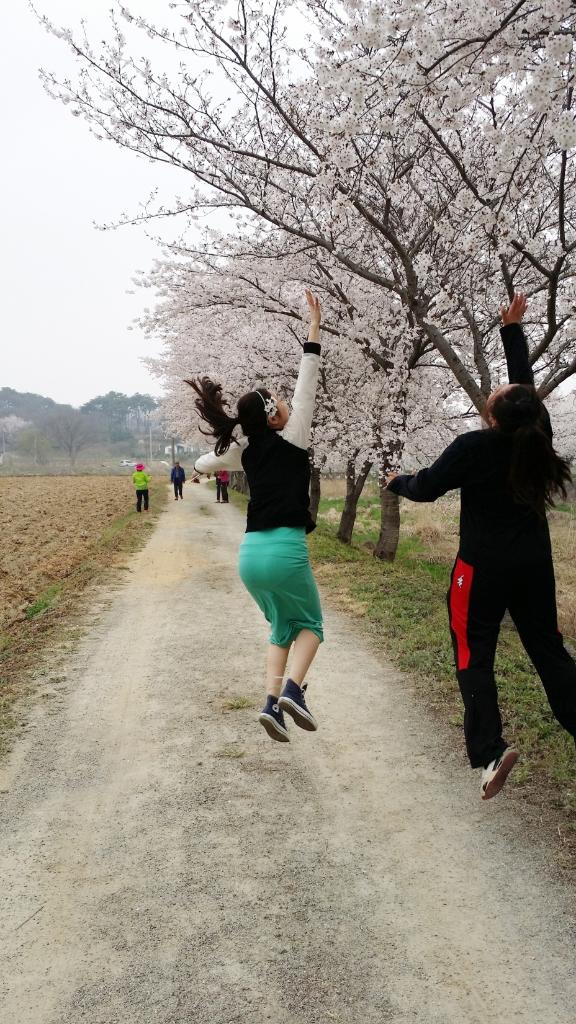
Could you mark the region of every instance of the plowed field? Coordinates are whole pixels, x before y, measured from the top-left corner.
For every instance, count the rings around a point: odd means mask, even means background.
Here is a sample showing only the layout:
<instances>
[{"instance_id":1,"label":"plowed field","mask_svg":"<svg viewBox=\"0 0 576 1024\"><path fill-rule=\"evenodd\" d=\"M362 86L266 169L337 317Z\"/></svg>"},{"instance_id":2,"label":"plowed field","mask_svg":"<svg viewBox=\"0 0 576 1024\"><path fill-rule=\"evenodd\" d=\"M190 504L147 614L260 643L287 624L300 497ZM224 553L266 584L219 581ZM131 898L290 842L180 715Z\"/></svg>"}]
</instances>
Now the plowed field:
<instances>
[{"instance_id":1,"label":"plowed field","mask_svg":"<svg viewBox=\"0 0 576 1024\"><path fill-rule=\"evenodd\" d=\"M133 486L127 477L21 477L0 479L0 629L17 620L25 617L27 609L50 587L63 580L82 563L92 547L112 521L133 508Z\"/></svg>"}]
</instances>

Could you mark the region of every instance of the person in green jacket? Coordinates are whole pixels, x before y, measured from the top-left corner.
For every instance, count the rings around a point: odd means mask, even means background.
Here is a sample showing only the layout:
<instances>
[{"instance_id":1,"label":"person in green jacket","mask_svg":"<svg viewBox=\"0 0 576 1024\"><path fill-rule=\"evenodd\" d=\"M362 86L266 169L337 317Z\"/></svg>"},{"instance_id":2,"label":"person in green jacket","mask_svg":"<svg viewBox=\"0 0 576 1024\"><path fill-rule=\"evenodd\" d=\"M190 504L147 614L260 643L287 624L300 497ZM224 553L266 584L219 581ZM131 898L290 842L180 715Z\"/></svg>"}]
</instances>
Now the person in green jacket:
<instances>
[{"instance_id":1,"label":"person in green jacket","mask_svg":"<svg viewBox=\"0 0 576 1024\"><path fill-rule=\"evenodd\" d=\"M149 484L151 477L145 470L143 463L138 463L133 474L132 479L134 485L136 489L136 498L137 500L136 509L139 514L142 509L142 498L144 501L144 511L148 511L149 505Z\"/></svg>"}]
</instances>

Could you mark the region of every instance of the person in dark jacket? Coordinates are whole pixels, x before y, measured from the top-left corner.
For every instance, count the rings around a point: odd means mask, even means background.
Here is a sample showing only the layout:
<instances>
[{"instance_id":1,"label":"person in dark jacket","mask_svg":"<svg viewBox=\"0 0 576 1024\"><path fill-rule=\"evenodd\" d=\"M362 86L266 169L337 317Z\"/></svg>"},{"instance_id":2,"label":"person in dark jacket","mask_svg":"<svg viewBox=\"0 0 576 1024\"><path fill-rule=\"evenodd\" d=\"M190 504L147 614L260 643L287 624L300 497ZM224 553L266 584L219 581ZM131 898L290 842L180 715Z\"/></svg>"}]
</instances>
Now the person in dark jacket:
<instances>
[{"instance_id":1,"label":"person in dark jacket","mask_svg":"<svg viewBox=\"0 0 576 1024\"><path fill-rule=\"evenodd\" d=\"M258 718L271 738L283 742L290 741L283 712L288 713L301 728L310 731L318 729L316 721L306 704L304 679L323 638L322 614L318 592L310 565L305 535L315 527L309 511L310 469L308 451L320 363L320 303L308 290L306 295L310 312L309 341L304 344L299 373L290 411L286 403L263 387L248 393L238 400L236 417L227 413L221 387L207 378L189 382L197 394L196 407L217 441L214 452L201 456L195 465L195 471L206 474L243 470L247 476L250 492L246 532L240 551L239 570L242 581L263 612L271 627L267 664L267 701ZM290 678L282 685L292 643L294 647ZM234 433L239 425L244 436L238 440Z\"/></svg>"},{"instance_id":2,"label":"person in dark jacket","mask_svg":"<svg viewBox=\"0 0 576 1024\"><path fill-rule=\"evenodd\" d=\"M183 500L183 485L186 479L184 468L180 466L180 462L176 461L171 471L171 481L173 484L175 501L179 498Z\"/></svg>"},{"instance_id":3,"label":"person in dark jacket","mask_svg":"<svg viewBox=\"0 0 576 1024\"><path fill-rule=\"evenodd\" d=\"M387 483L390 490L411 500L420 502L433 501L453 488L461 490L460 543L448 595L449 619L458 679L465 707L464 730L471 767L482 768L481 797L488 800L500 791L519 756L504 740L494 672L495 651L501 622L507 608L516 626L521 640L544 685L552 711L563 727L576 739L576 665L566 649L558 629L553 561L546 512L557 493L565 495L570 475L568 463L553 450L550 417L535 389L527 343L520 325L527 301L518 293L509 307L501 310L503 325L501 330L510 383L495 390L487 400L485 416L489 428L465 433L456 439L431 467L413 475L392 475Z\"/></svg>"}]
</instances>

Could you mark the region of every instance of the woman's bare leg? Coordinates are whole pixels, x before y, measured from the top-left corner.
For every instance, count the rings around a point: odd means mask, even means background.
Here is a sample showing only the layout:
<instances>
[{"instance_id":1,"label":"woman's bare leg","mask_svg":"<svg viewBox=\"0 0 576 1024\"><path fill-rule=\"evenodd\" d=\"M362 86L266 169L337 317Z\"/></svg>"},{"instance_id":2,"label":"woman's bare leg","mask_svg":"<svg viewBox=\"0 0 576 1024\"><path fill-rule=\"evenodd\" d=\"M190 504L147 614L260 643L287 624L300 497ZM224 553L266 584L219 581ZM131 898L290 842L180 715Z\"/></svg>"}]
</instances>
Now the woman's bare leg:
<instances>
[{"instance_id":1,"label":"woman's bare leg","mask_svg":"<svg viewBox=\"0 0 576 1024\"><path fill-rule=\"evenodd\" d=\"M290 678L301 687L316 654L321 641L317 635L308 629L303 629L298 635L294 643L293 654L290 674Z\"/></svg>"},{"instance_id":2,"label":"woman's bare leg","mask_svg":"<svg viewBox=\"0 0 576 1024\"><path fill-rule=\"evenodd\" d=\"M289 648L279 647L278 645L270 644L268 649L266 671L266 678L267 694L278 698L281 691L289 652Z\"/></svg>"}]
</instances>

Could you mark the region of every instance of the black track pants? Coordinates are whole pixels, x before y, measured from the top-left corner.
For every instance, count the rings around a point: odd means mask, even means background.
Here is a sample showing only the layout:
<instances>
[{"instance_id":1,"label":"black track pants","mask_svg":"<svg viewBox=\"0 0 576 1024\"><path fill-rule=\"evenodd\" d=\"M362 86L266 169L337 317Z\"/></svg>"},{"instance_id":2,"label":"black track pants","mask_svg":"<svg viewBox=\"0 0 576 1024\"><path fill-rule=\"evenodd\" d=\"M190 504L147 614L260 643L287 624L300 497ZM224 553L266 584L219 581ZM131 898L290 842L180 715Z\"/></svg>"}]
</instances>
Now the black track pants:
<instances>
[{"instance_id":1,"label":"black track pants","mask_svg":"<svg viewBox=\"0 0 576 1024\"><path fill-rule=\"evenodd\" d=\"M173 481L174 495L177 501L178 497L183 498L183 481Z\"/></svg>"},{"instance_id":2,"label":"black track pants","mask_svg":"<svg viewBox=\"0 0 576 1024\"><path fill-rule=\"evenodd\" d=\"M148 510L149 504L149 489L140 489L136 491L137 507L137 512L141 512L142 504L142 499L144 502L144 511Z\"/></svg>"},{"instance_id":3,"label":"black track pants","mask_svg":"<svg viewBox=\"0 0 576 1024\"><path fill-rule=\"evenodd\" d=\"M562 726L576 739L576 664L564 646L562 635L558 632L554 572L551 560L512 567L487 568L471 565L458 558L454 566L448 596L448 609L458 680L465 708L464 727L468 755L473 768L483 767L502 753L507 744L503 738L494 668L495 651L502 619L507 608L518 630L522 643L544 686L551 709Z\"/></svg>"},{"instance_id":4,"label":"black track pants","mask_svg":"<svg viewBox=\"0 0 576 1024\"><path fill-rule=\"evenodd\" d=\"M221 498L224 503L228 503L229 499L228 494L228 484L217 479L216 481L217 501L221 501Z\"/></svg>"}]
</instances>

